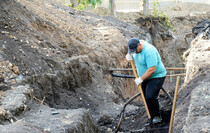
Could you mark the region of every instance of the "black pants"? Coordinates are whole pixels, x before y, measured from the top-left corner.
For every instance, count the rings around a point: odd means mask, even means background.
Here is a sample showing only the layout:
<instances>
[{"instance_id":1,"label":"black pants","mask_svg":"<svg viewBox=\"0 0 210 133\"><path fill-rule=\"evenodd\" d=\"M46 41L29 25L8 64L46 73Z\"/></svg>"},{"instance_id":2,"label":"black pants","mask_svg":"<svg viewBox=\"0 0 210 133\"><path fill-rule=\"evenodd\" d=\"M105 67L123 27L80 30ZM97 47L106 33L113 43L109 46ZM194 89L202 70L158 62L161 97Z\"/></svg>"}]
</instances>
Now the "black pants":
<instances>
[{"instance_id":1,"label":"black pants","mask_svg":"<svg viewBox=\"0 0 210 133\"><path fill-rule=\"evenodd\" d=\"M161 89L165 79L165 77L161 77L163 78L153 78L145 81L141 84L144 95L147 103L150 114L152 119L156 116L160 116L159 105L158 99L157 98L159 94L160 89Z\"/></svg>"}]
</instances>

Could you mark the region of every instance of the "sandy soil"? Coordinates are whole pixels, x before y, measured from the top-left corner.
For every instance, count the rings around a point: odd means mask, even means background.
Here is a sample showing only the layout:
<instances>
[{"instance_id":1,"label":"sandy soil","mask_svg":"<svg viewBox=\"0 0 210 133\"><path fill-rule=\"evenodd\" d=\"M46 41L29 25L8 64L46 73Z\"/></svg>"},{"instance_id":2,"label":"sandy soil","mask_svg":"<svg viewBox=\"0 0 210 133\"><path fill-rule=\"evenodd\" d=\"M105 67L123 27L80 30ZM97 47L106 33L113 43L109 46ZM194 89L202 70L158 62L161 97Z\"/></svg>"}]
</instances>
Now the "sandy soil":
<instances>
[{"instance_id":1,"label":"sandy soil","mask_svg":"<svg viewBox=\"0 0 210 133\"><path fill-rule=\"evenodd\" d=\"M1 32L0 37L1 69L1 93L10 89L11 91L11 85L30 84L34 90L34 94L40 99L45 99L45 101L50 107L62 109L67 109L84 108L90 110L98 125L102 132L112 132L116 126L119 119L118 115L123 104L127 99L138 91L133 89L135 87L133 79L118 79L111 77L107 67L130 67L123 57L127 51L127 40L140 34L141 39L145 39L156 42L156 46L160 46L160 51L165 58L164 59L167 65L177 64L177 66L183 66L182 61L180 56L187 48L183 40L178 43L179 47L178 49L171 43L167 48L164 39L169 42L174 39L171 33L167 29L161 30L162 26L151 22L148 29L139 26L146 23L137 23L136 19L142 17L139 13L123 14L118 12L118 17L124 21L108 16L106 10L99 10L100 17L91 13L79 11L57 4L51 1L38 0L34 1L28 0L5 0L1 3L0 14L0 28ZM189 15L193 8L188 8L188 12L184 11L185 4L179 4L172 8L171 14L175 28L180 36L190 32L192 27L198 20L206 16L208 13L203 13L207 8L200 9L201 13L194 13ZM121 131L124 132L140 129L147 120L145 110L143 104L135 100L129 108L126 119L122 126ZM173 96L174 82L166 84L166 88ZM149 33L149 29L156 31L152 33L158 33L156 40ZM166 102L167 98L161 93L160 97L162 103ZM157 40L161 38L161 34L165 37L159 44ZM194 8L198 8L202 5L193 5ZM135 23L135 26L125 22ZM93 10L97 15L97 9ZM163 107L172 107L169 105ZM175 54L178 58L174 58ZM172 10L177 10L178 13Z\"/></svg>"}]
</instances>

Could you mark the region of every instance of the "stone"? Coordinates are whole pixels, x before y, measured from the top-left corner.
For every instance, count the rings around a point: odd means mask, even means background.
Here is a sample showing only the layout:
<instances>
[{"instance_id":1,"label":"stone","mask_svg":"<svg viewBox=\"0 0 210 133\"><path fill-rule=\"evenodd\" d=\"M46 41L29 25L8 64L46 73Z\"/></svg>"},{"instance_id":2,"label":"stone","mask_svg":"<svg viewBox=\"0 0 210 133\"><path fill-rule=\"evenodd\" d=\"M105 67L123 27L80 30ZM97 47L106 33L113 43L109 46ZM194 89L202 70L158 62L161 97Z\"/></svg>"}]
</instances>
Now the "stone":
<instances>
[{"instance_id":1,"label":"stone","mask_svg":"<svg viewBox=\"0 0 210 133\"><path fill-rule=\"evenodd\" d=\"M12 69L15 74L19 74L19 70L17 66L14 66Z\"/></svg>"},{"instance_id":2,"label":"stone","mask_svg":"<svg viewBox=\"0 0 210 133\"><path fill-rule=\"evenodd\" d=\"M74 133L99 133L98 129L95 125L93 121L93 119L89 112L85 109L82 108L69 110L63 109L61 109L55 110L60 113L57 115L53 115L52 116L51 111L53 109L43 105L39 105L32 109L31 110L30 115L23 119L17 121L12 124L4 125L0 125L0 132L7 133L15 132L28 133L29 131L33 133L39 133L44 131L44 133L67 133L65 132Z\"/></svg>"}]
</instances>

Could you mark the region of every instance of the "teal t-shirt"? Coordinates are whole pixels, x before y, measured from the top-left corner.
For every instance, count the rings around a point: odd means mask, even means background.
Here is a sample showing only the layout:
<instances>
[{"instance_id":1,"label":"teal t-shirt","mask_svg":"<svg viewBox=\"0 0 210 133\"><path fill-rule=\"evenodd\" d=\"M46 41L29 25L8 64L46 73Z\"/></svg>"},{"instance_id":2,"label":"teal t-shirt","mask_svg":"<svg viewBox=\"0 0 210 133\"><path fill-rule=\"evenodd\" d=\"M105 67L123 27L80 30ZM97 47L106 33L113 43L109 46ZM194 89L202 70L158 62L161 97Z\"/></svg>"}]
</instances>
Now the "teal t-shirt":
<instances>
[{"instance_id":1,"label":"teal t-shirt","mask_svg":"<svg viewBox=\"0 0 210 133\"><path fill-rule=\"evenodd\" d=\"M161 58L156 48L152 45L143 40L141 40L139 41L145 45L140 53L135 53L133 56L134 61L136 66L138 75L139 77L143 75L147 69L151 67L156 66L156 69L154 73L148 79L154 78L158 78L166 76L166 70L161 60Z\"/></svg>"}]
</instances>

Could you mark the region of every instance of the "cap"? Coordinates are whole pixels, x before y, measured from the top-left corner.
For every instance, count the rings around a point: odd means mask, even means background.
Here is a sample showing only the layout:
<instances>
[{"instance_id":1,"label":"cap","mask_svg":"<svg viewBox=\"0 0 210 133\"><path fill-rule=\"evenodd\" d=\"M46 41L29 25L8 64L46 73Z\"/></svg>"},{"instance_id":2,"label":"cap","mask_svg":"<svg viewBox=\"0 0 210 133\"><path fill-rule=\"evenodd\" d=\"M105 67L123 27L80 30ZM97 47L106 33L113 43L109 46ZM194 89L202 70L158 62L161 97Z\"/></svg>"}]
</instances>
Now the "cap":
<instances>
[{"instance_id":1,"label":"cap","mask_svg":"<svg viewBox=\"0 0 210 133\"><path fill-rule=\"evenodd\" d=\"M139 39L135 38L131 38L128 42L128 53L130 53L130 54L135 52L137 49L138 44L140 43Z\"/></svg>"}]
</instances>

